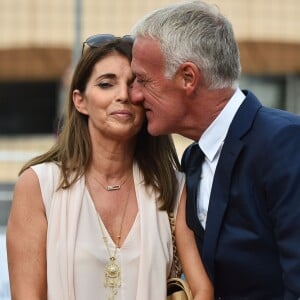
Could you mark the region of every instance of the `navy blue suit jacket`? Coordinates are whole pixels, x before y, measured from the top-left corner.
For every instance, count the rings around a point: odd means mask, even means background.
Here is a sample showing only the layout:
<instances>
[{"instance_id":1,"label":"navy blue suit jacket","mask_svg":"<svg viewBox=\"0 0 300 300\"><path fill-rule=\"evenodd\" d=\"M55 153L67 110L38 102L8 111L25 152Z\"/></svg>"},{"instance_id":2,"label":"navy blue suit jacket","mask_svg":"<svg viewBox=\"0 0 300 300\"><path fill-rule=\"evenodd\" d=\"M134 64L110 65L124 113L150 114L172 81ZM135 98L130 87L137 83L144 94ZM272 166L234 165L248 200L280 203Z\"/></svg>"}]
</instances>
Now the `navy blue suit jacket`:
<instances>
[{"instance_id":1,"label":"navy blue suit jacket","mask_svg":"<svg viewBox=\"0 0 300 300\"><path fill-rule=\"evenodd\" d=\"M196 214L196 193L199 177L191 174L191 170L193 162L190 153L191 146L185 150L182 160L182 166L187 178L187 203L186 212L187 224L194 232L200 254L207 271L214 285L216 297L220 299L267 299L300 299L300 117L287 112L269 108L262 106L256 97L250 91L244 91L246 98L240 107L233 120L226 137L215 173L210 199L205 232L201 226Z\"/></svg>"}]
</instances>

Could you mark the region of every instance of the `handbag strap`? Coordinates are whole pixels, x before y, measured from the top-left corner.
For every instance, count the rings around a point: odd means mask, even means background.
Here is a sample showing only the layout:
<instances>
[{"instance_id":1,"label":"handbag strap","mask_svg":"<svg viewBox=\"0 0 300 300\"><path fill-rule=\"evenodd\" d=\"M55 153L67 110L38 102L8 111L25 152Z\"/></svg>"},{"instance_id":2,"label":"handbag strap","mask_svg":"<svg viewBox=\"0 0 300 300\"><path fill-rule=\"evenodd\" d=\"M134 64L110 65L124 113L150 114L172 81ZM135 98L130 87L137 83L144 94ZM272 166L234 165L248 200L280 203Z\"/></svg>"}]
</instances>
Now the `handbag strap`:
<instances>
[{"instance_id":1,"label":"handbag strap","mask_svg":"<svg viewBox=\"0 0 300 300\"><path fill-rule=\"evenodd\" d=\"M180 277L182 270L181 264L178 256L176 244L175 237L175 219L174 214L173 212L169 212L168 214L171 231L172 236L173 254L173 267L175 272L175 276L178 277Z\"/></svg>"}]
</instances>

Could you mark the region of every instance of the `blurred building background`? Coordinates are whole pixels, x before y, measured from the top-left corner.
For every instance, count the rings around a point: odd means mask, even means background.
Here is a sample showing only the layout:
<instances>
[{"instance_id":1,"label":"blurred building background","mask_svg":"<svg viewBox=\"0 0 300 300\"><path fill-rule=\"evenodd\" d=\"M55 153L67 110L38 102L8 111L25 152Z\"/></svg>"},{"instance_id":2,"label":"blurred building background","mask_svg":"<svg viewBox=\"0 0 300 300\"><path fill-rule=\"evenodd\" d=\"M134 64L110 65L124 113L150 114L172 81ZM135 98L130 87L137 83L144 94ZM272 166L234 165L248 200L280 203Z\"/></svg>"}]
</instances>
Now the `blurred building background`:
<instances>
[{"instance_id":1,"label":"blurred building background","mask_svg":"<svg viewBox=\"0 0 300 300\"><path fill-rule=\"evenodd\" d=\"M112 33L119 36L129 33L132 26L145 13L174 1L166 0L63 0L46 1L42 0L1 0L0 5L0 210L0 299L10 299L9 295L4 242L5 228L12 198L12 189L17 178L18 170L25 161L46 150L53 144L58 118L63 109L62 103L65 97L72 65L76 63L80 54L82 42L88 36L99 33ZM300 114L300 0L238 0L206 0L208 2L216 4L232 23L240 46L242 69L241 87L253 90L265 105L284 109ZM174 135L179 155L190 141Z\"/></svg>"}]
</instances>

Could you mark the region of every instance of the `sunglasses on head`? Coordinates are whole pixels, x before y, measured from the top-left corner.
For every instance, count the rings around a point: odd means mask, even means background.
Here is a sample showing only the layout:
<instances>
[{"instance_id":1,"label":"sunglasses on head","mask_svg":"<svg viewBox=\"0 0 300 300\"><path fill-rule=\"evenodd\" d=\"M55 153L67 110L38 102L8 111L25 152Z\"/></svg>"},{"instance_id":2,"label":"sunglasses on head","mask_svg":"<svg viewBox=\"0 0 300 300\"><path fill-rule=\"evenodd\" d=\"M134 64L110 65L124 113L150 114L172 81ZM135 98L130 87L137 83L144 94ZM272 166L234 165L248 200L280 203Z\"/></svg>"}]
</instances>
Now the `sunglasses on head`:
<instances>
[{"instance_id":1,"label":"sunglasses on head","mask_svg":"<svg viewBox=\"0 0 300 300\"><path fill-rule=\"evenodd\" d=\"M87 45L92 48L96 48L101 46L106 43L112 41L119 39L124 40L122 41L131 42L131 44L134 40L133 36L129 35L124 35L123 37L119 37L115 36L112 34L96 34L98 35L94 35L87 38L85 42L83 42L82 51L82 55L84 52L85 45Z\"/></svg>"}]
</instances>

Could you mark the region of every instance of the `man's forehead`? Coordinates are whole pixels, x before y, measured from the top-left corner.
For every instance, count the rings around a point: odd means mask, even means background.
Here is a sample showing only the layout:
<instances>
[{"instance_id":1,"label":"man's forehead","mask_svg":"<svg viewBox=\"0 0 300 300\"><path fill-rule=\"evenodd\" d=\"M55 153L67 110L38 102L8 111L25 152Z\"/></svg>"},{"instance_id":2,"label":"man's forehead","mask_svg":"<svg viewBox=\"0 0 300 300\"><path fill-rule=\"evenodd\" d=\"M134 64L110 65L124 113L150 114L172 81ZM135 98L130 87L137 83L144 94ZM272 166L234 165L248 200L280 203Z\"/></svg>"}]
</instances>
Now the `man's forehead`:
<instances>
[{"instance_id":1,"label":"man's forehead","mask_svg":"<svg viewBox=\"0 0 300 300\"><path fill-rule=\"evenodd\" d=\"M149 66L161 66L163 63L163 58L161 50L158 41L155 40L149 37L138 37L135 41L133 47L133 54L132 65L133 69L143 67L140 65Z\"/></svg>"}]
</instances>

